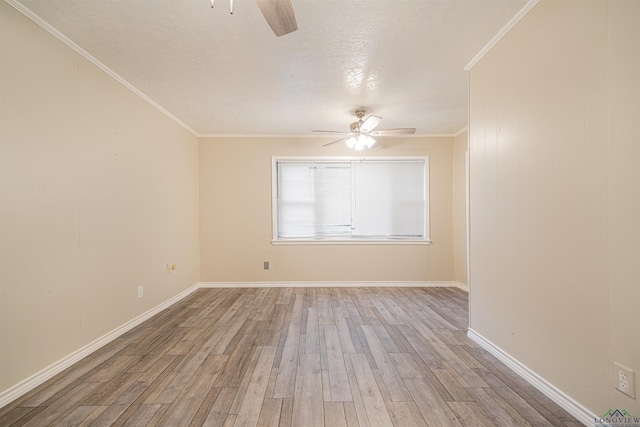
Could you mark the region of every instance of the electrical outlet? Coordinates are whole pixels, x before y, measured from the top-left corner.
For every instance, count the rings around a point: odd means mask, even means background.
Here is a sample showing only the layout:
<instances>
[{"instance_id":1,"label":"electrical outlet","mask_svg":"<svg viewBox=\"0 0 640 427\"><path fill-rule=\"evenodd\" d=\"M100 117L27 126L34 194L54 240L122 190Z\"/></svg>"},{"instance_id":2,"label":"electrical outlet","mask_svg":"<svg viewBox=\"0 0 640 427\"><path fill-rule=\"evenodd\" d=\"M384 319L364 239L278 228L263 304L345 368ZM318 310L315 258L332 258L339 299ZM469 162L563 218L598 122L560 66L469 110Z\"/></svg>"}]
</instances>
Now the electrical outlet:
<instances>
[{"instance_id":1,"label":"electrical outlet","mask_svg":"<svg viewBox=\"0 0 640 427\"><path fill-rule=\"evenodd\" d=\"M138 286L137 290L137 294L138 298L142 298L143 296L143 286L141 285L142 286Z\"/></svg>"},{"instance_id":2,"label":"electrical outlet","mask_svg":"<svg viewBox=\"0 0 640 427\"><path fill-rule=\"evenodd\" d=\"M269 261L264 261L263 268L265 270L269 270L270 266L270 265Z\"/></svg>"},{"instance_id":3,"label":"electrical outlet","mask_svg":"<svg viewBox=\"0 0 640 427\"><path fill-rule=\"evenodd\" d=\"M635 385L634 374L633 370L625 367L617 363L614 363L614 374L615 388L625 394L631 397L631 398L635 398Z\"/></svg>"}]
</instances>

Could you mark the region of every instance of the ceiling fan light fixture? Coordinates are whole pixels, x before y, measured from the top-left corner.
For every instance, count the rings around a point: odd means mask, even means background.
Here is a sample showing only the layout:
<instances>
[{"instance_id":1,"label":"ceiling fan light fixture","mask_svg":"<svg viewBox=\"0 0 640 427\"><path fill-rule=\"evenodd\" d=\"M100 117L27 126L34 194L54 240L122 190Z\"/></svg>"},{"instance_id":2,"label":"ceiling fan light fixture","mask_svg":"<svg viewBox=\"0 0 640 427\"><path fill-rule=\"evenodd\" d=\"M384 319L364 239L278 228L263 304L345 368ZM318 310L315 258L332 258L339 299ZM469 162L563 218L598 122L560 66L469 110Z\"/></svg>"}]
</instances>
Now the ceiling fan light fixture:
<instances>
[{"instance_id":1,"label":"ceiling fan light fixture","mask_svg":"<svg viewBox=\"0 0 640 427\"><path fill-rule=\"evenodd\" d=\"M358 149L371 148L376 142L376 140L368 135L362 133L358 135L356 147L361 147L356 149Z\"/></svg>"},{"instance_id":2,"label":"ceiling fan light fixture","mask_svg":"<svg viewBox=\"0 0 640 427\"><path fill-rule=\"evenodd\" d=\"M374 146L377 142L377 140L373 138L368 135L361 133L357 134L357 135L347 138L345 142L348 147L355 150L360 151L366 148L370 148Z\"/></svg>"},{"instance_id":3,"label":"ceiling fan light fixture","mask_svg":"<svg viewBox=\"0 0 640 427\"><path fill-rule=\"evenodd\" d=\"M366 142L367 148L372 148L378 141L374 138L368 135L365 135Z\"/></svg>"}]
</instances>

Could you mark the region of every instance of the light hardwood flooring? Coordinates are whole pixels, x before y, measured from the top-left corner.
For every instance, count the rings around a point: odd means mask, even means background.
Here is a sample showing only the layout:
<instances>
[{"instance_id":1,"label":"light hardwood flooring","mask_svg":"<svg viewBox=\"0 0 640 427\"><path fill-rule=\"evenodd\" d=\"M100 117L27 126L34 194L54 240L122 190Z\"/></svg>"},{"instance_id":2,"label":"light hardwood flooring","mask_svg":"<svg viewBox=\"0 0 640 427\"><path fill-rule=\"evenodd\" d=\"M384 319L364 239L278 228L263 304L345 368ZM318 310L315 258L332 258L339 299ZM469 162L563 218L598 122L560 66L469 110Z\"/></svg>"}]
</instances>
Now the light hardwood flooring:
<instances>
[{"instance_id":1,"label":"light hardwood flooring","mask_svg":"<svg viewBox=\"0 0 640 427\"><path fill-rule=\"evenodd\" d=\"M288 288L200 289L0 410L0 426L156 426L374 426L577 426L582 425L465 336L468 323L467 294L454 288Z\"/></svg>"}]
</instances>

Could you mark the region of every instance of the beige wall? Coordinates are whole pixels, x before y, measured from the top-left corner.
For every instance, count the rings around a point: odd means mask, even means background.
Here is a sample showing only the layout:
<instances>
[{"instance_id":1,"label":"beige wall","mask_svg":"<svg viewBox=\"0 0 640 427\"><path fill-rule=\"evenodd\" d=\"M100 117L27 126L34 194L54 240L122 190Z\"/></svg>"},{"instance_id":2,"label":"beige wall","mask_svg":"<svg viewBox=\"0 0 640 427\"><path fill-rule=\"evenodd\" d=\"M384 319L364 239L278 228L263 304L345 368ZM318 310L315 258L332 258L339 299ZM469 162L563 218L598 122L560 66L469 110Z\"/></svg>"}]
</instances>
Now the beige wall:
<instances>
[{"instance_id":1,"label":"beige wall","mask_svg":"<svg viewBox=\"0 0 640 427\"><path fill-rule=\"evenodd\" d=\"M468 284L467 268L467 181L466 161L468 150L468 131L464 131L454 137L453 164L453 242L455 275L455 281L464 284Z\"/></svg>"},{"instance_id":2,"label":"beige wall","mask_svg":"<svg viewBox=\"0 0 640 427\"><path fill-rule=\"evenodd\" d=\"M370 151L371 156L414 155L430 157L430 216L432 246L406 245L272 245L271 178L271 156L353 156L355 152L337 144L323 149L322 145L330 140L315 138L201 138L200 143L200 196L201 280L207 282L260 282L269 281L284 282L317 281L454 281L452 234L452 170L453 138L421 138L385 139L383 148ZM270 270L263 270L263 261L270 261Z\"/></svg>"},{"instance_id":3,"label":"beige wall","mask_svg":"<svg viewBox=\"0 0 640 427\"><path fill-rule=\"evenodd\" d=\"M613 359L640 372L640 309L639 263L640 214L639 84L640 1L541 1L470 72L471 238L471 328L599 416L613 406L640 415L640 405L612 389Z\"/></svg>"},{"instance_id":4,"label":"beige wall","mask_svg":"<svg viewBox=\"0 0 640 427\"><path fill-rule=\"evenodd\" d=\"M0 4L0 393L15 384L182 291L199 281L197 138L179 126L2 1ZM177 263L177 271L167 275L165 263ZM138 285L144 285L144 297L138 300L136 291Z\"/></svg>"},{"instance_id":5,"label":"beige wall","mask_svg":"<svg viewBox=\"0 0 640 427\"><path fill-rule=\"evenodd\" d=\"M635 370L636 396L635 402L618 392L611 391L611 407L633 408L632 414L640 417L640 176L640 1L610 1L607 10L609 20L608 43L608 165L609 289L609 349L611 359Z\"/></svg>"}]
</instances>

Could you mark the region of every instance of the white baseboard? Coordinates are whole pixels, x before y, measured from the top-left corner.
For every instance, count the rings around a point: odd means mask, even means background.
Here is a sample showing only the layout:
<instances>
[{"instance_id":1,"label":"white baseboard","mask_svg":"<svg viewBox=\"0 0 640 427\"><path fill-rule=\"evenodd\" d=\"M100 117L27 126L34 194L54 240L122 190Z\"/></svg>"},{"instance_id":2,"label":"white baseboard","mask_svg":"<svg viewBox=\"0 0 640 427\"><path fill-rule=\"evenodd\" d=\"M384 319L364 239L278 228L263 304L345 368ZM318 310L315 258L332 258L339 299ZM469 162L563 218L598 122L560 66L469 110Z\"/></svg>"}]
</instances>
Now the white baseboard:
<instances>
[{"instance_id":1,"label":"white baseboard","mask_svg":"<svg viewBox=\"0 0 640 427\"><path fill-rule=\"evenodd\" d=\"M279 282L258 281L254 282L202 282L198 285L203 288L244 288L267 287L363 287L460 287L462 284L452 281L356 281L328 281L324 282L316 281L285 281Z\"/></svg>"},{"instance_id":2,"label":"white baseboard","mask_svg":"<svg viewBox=\"0 0 640 427\"><path fill-rule=\"evenodd\" d=\"M0 393L0 409L51 378L82 359L150 318L184 298L196 290L200 288L198 283L157 306L129 321L115 329L54 363L31 376Z\"/></svg>"},{"instance_id":3,"label":"white baseboard","mask_svg":"<svg viewBox=\"0 0 640 427\"><path fill-rule=\"evenodd\" d=\"M594 426L596 415L556 387L530 369L469 327L467 336L498 359L507 366L554 402L573 416L579 421L588 426Z\"/></svg>"},{"instance_id":4,"label":"white baseboard","mask_svg":"<svg viewBox=\"0 0 640 427\"><path fill-rule=\"evenodd\" d=\"M455 286L456 287L468 293L469 291L469 286L468 284L464 284L459 282L453 282Z\"/></svg>"}]
</instances>

